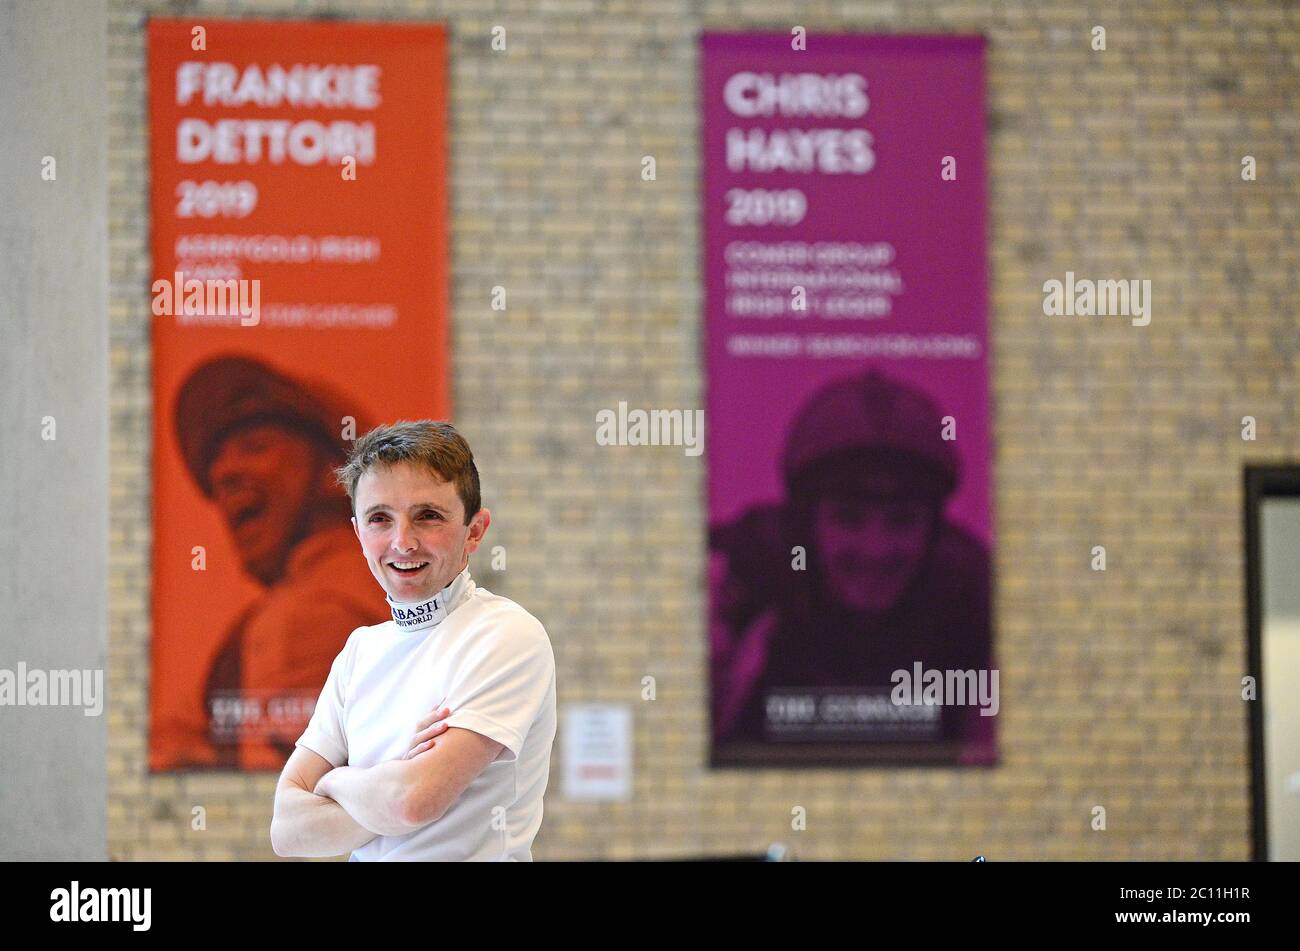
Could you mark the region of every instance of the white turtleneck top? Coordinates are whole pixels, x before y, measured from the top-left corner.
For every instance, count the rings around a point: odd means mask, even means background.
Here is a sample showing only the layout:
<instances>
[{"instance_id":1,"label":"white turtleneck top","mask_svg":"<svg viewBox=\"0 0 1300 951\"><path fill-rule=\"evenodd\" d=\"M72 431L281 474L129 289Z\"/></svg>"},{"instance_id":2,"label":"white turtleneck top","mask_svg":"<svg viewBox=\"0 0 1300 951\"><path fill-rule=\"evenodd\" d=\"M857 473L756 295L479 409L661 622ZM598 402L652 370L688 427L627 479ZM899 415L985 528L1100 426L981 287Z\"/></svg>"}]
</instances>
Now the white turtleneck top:
<instances>
[{"instance_id":1,"label":"white turtleneck top","mask_svg":"<svg viewBox=\"0 0 1300 951\"><path fill-rule=\"evenodd\" d=\"M334 662L308 727L297 742L338 766L366 767L405 755L417 721L437 707L451 707L447 726L467 728L499 742L506 748L471 783L440 819L404 836L379 836L352 853L351 861L531 860L531 844L540 826L556 724L555 665L550 641L542 624L518 604L474 584L467 566L451 583L427 601L410 604L390 602L394 620L354 630Z\"/></svg>"}]
</instances>

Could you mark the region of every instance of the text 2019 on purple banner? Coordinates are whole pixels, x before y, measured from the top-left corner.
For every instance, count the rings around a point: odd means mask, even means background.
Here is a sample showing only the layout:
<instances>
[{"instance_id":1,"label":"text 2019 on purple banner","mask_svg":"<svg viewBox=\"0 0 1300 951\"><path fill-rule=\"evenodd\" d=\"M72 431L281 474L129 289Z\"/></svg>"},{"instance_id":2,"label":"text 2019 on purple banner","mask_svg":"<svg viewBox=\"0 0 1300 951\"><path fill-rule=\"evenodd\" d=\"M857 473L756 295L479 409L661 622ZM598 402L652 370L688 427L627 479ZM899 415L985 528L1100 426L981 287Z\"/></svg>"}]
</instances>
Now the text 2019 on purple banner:
<instances>
[{"instance_id":1,"label":"text 2019 on purple banner","mask_svg":"<svg viewBox=\"0 0 1300 951\"><path fill-rule=\"evenodd\" d=\"M999 680L992 653L991 554L993 539L987 312L983 37L818 35L706 33L701 40L703 180L709 484L711 685L714 765L994 763Z\"/></svg>"}]
</instances>

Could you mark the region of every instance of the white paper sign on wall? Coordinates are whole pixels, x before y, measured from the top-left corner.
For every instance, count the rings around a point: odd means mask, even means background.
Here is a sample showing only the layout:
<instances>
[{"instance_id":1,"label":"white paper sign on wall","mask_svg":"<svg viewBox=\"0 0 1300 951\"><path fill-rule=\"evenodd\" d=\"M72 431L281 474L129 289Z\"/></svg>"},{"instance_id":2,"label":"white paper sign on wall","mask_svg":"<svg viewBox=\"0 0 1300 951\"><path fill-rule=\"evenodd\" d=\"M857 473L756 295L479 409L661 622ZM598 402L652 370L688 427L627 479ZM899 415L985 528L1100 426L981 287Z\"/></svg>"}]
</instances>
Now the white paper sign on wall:
<instances>
[{"instance_id":1,"label":"white paper sign on wall","mask_svg":"<svg viewBox=\"0 0 1300 951\"><path fill-rule=\"evenodd\" d=\"M600 801L628 800L631 796L632 774L632 711L628 704L588 703L570 703L563 706L561 713L562 732L561 753L563 762L564 796L571 800Z\"/></svg>"}]
</instances>

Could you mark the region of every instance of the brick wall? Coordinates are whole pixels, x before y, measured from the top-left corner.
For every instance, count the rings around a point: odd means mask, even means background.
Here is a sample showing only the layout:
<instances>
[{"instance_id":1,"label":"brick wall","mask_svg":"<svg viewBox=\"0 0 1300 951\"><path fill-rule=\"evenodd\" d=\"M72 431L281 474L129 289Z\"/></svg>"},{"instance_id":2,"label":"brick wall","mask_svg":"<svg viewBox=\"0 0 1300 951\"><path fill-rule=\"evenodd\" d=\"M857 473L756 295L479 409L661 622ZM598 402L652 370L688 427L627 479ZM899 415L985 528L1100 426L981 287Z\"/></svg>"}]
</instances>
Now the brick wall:
<instances>
[{"instance_id":1,"label":"brick wall","mask_svg":"<svg viewBox=\"0 0 1300 951\"><path fill-rule=\"evenodd\" d=\"M1240 475L1243 463L1299 458L1296 250L1300 8L1282 2L1214 5L931 2L712 3L575 0L172 3L110 0L111 378L110 856L119 859L268 859L273 774L148 774L150 361L145 24L148 14L434 20L450 25L454 381L458 423L474 447L509 570L495 574L475 555L475 577L544 619L555 647L560 701L628 701L635 709L635 800L621 805L568 803L561 797L558 744L536 859L619 858L760 850L780 839L804 859L1243 859L1249 856L1248 713L1238 685L1246 667ZM991 769L709 771L705 672L703 459L657 448L597 450L594 412L614 405L701 406L696 35L706 29L788 29L798 23L815 32L982 32L988 36L992 306L996 457L996 651L1002 673L1001 766ZM1083 276L1152 280L1152 324L1042 316L1042 285L1070 269ZM510 288L508 312L489 310L492 285ZM492 26L507 27L508 53L490 52ZM657 157L657 182L641 182L639 159ZM1089 569L1092 546L1107 546L1108 571ZM1092 26L1107 27L1107 51L1089 49ZM640 701L642 676L657 677L657 700ZM1241 181L1240 159L1257 158L1258 181ZM807 831L790 830L792 807L807 808ZM1242 416L1256 417L1258 440L1241 440ZM190 831L192 807L206 808L207 830ZM1094 805L1107 808L1107 830L1090 829Z\"/></svg>"}]
</instances>

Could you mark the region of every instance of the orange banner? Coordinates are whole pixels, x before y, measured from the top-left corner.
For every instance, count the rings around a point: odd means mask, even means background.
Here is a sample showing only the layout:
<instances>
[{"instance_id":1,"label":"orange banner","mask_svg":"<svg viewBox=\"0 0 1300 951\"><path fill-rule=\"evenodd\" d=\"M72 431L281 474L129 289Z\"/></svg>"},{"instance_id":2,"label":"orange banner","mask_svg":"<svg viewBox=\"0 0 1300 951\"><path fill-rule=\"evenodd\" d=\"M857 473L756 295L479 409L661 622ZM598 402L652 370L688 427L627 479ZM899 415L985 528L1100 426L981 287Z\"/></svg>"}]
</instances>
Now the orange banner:
<instances>
[{"instance_id":1,"label":"orange banner","mask_svg":"<svg viewBox=\"0 0 1300 951\"><path fill-rule=\"evenodd\" d=\"M445 30L439 25L151 19L149 29L153 362L153 613L150 769L280 769L309 718L333 660L354 628L389 617L351 529L346 495L332 478L351 441L381 420L451 417L448 352L446 79Z\"/></svg>"}]
</instances>

